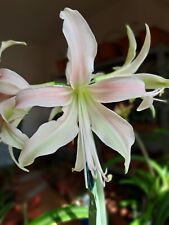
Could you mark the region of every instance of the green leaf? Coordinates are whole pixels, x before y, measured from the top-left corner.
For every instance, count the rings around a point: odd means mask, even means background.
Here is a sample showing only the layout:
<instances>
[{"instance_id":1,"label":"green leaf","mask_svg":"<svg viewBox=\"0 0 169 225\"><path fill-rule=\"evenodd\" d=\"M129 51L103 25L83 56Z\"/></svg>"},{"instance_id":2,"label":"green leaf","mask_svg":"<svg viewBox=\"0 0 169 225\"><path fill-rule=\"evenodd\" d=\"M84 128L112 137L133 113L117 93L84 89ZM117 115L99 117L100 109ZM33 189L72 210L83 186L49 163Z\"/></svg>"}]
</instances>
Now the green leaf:
<instances>
[{"instance_id":1,"label":"green leaf","mask_svg":"<svg viewBox=\"0 0 169 225\"><path fill-rule=\"evenodd\" d=\"M133 208L134 206L134 208L138 207L138 202L136 200L132 199L128 199L126 200L127 199L123 200L120 202L120 206L122 207L126 207L131 206Z\"/></svg>"},{"instance_id":2,"label":"green leaf","mask_svg":"<svg viewBox=\"0 0 169 225\"><path fill-rule=\"evenodd\" d=\"M78 207L74 205L68 205L70 206L58 208L56 209L45 213L41 216L37 218L28 224L31 225L51 225L55 223L65 222L77 219L83 219L88 218L88 208L86 207Z\"/></svg>"},{"instance_id":3,"label":"green leaf","mask_svg":"<svg viewBox=\"0 0 169 225\"><path fill-rule=\"evenodd\" d=\"M8 212L14 207L14 203L8 202L10 203L5 204L1 209L0 207L0 225L1 223L5 217Z\"/></svg>"},{"instance_id":4,"label":"green leaf","mask_svg":"<svg viewBox=\"0 0 169 225\"><path fill-rule=\"evenodd\" d=\"M145 182L144 184L143 180L137 177L131 177L133 178L126 179L121 181L120 184L131 185L137 186L138 187L148 196L150 192L149 191L149 187Z\"/></svg>"},{"instance_id":5,"label":"green leaf","mask_svg":"<svg viewBox=\"0 0 169 225\"><path fill-rule=\"evenodd\" d=\"M169 192L166 192L158 202L159 203L155 205L155 210L156 208L154 223L156 225L166 225L167 218L168 220L169 218Z\"/></svg>"},{"instance_id":6,"label":"green leaf","mask_svg":"<svg viewBox=\"0 0 169 225\"><path fill-rule=\"evenodd\" d=\"M141 222L139 218L136 219L129 224L130 225L144 225L142 224L141 223Z\"/></svg>"},{"instance_id":7,"label":"green leaf","mask_svg":"<svg viewBox=\"0 0 169 225\"><path fill-rule=\"evenodd\" d=\"M155 161L151 159L150 162L150 163L153 168L162 179L163 179L165 178L163 170L165 169ZM144 157L135 155L133 155L132 157L132 161L133 160L139 161L145 163L145 161ZM121 161L121 158L118 158L115 160L116 159L110 160L105 164L107 165L111 165L112 162L113 164Z\"/></svg>"},{"instance_id":8,"label":"green leaf","mask_svg":"<svg viewBox=\"0 0 169 225\"><path fill-rule=\"evenodd\" d=\"M109 168L110 168L116 164L122 161L123 159L124 161L123 157L119 156L115 156L117 157L114 157L106 162L103 166L104 169Z\"/></svg>"}]
</instances>

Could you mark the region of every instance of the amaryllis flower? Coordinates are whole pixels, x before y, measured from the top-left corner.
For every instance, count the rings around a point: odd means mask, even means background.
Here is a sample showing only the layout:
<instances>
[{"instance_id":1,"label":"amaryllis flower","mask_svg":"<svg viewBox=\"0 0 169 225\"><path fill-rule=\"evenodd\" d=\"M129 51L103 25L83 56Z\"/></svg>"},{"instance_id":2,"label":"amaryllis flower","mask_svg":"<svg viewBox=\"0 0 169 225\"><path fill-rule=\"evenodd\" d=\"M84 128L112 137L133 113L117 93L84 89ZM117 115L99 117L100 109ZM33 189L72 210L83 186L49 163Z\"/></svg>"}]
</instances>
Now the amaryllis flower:
<instances>
[{"instance_id":1,"label":"amaryllis flower","mask_svg":"<svg viewBox=\"0 0 169 225\"><path fill-rule=\"evenodd\" d=\"M17 127L20 122L26 114L27 110L16 109L15 106L15 97L18 92L23 89L29 87L29 85L23 78L13 71L12 71L8 69L1 68L0 71L0 137L1 141L10 146L10 153L12 154L12 148L11 147L15 147L19 149L22 149L25 141L29 138L28 137L20 131ZM15 44L25 44L24 42L6 41L7 42L2 42L0 50L0 58L2 53L6 48L11 46ZM13 155L12 155L11 156L14 160Z\"/></svg>"},{"instance_id":2,"label":"amaryllis flower","mask_svg":"<svg viewBox=\"0 0 169 225\"><path fill-rule=\"evenodd\" d=\"M38 88L33 88L21 91L17 96L17 108L28 108L34 106L52 107L61 106L64 114L56 121L53 120L40 126L36 133L30 139L25 142L25 145L19 157L19 163L22 168L33 163L38 156L47 155L56 152L59 148L72 140L78 135L77 150L77 155L74 170L79 171L84 170L85 173L86 187L88 187L87 176L87 168L95 178L98 173L102 178L103 183L109 180L105 172L103 172L99 161L93 135L94 132L100 139L104 143L116 151L124 157L125 161L125 171L127 172L130 162L131 147L134 142L134 134L133 129L129 123L100 103L117 102L145 95L145 91L144 82L135 77L115 77L94 83L91 82L93 75L94 60L96 55L97 45L95 38L87 23L78 11L67 8L60 13L60 17L64 20L63 25L63 32L68 43L68 57L69 61L66 70L67 85L56 85Z\"/></svg>"}]
</instances>

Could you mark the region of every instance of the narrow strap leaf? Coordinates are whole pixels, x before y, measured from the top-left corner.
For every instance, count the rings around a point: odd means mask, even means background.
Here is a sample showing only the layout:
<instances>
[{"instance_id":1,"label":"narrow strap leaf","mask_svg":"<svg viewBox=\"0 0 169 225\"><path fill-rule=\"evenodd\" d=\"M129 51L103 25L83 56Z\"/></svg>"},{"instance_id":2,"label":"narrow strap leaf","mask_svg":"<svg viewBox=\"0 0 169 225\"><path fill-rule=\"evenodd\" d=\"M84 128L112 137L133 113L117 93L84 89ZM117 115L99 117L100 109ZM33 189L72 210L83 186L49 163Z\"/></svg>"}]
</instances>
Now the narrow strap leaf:
<instances>
[{"instance_id":1,"label":"narrow strap leaf","mask_svg":"<svg viewBox=\"0 0 169 225\"><path fill-rule=\"evenodd\" d=\"M41 216L37 218L28 224L31 225L51 225L55 223L66 222L77 219L83 219L88 218L88 211L87 207L78 207L74 205L68 205L70 206L58 208L56 209L45 213Z\"/></svg>"}]
</instances>

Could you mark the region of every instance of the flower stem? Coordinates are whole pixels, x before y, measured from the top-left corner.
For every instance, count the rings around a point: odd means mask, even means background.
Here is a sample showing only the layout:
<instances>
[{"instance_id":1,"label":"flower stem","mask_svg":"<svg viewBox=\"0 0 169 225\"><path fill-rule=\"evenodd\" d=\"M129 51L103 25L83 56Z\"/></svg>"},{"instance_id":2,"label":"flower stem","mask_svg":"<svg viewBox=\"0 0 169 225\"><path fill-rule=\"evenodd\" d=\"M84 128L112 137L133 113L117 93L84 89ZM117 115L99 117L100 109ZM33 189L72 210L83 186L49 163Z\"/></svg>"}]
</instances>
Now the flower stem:
<instances>
[{"instance_id":1,"label":"flower stem","mask_svg":"<svg viewBox=\"0 0 169 225\"><path fill-rule=\"evenodd\" d=\"M94 189L96 190L93 190L95 195L96 206L97 210L96 215L96 225L107 225L107 217L106 208L105 197L103 184L100 177L98 175L98 177L95 184Z\"/></svg>"},{"instance_id":2,"label":"flower stem","mask_svg":"<svg viewBox=\"0 0 169 225\"><path fill-rule=\"evenodd\" d=\"M90 200L89 217L89 225L107 225L107 220L106 205L105 200L104 189L101 177L100 178L100 174L97 174L97 178L95 179L91 178L94 180L94 185L92 189L91 191L90 189Z\"/></svg>"}]
</instances>

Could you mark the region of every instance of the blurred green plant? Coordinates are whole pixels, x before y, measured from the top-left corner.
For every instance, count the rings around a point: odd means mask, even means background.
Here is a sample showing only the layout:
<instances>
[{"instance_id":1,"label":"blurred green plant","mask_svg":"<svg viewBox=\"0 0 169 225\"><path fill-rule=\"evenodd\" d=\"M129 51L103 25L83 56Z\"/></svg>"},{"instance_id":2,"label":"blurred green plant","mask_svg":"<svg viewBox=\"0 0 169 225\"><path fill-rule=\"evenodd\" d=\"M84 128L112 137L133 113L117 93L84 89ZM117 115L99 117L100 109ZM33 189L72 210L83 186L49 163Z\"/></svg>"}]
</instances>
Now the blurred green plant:
<instances>
[{"instance_id":1,"label":"blurred green plant","mask_svg":"<svg viewBox=\"0 0 169 225\"><path fill-rule=\"evenodd\" d=\"M55 225L61 222L66 222L71 221L77 219L89 219L89 224L92 225L99 224L97 225L102 225L107 224L107 218L105 204L105 200L104 196L103 185L99 175L98 176L96 180L94 180L89 170L87 170L88 172L87 177L89 186L89 190L88 193L90 197L90 203L89 207L87 206L78 206L74 204L71 204L65 207L58 208L51 211L47 212L32 221L33 222L27 223L24 224L28 225Z\"/></svg>"},{"instance_id":2,"label":"blurred green plant","mask_svg":"<svg viewBox=\"0 0 169 225\"><path fill-rule=\"evenodd\" d=\"M14 207L14 203L11 199L11 193L4 193L4 191L1 187L0 192L0 225L4 223L3 222L7 213Z\"/></svg>"},{"instance_id":3,"label":"blurred green plant","mask_svg":"<svg viewBox=\"0 0 169 225\"><path fill-rule=\"evenodd\" d=\"M67 206L58 208L51 211L49 211L40 216L32 221L33 222L28 223L28 225L57 225L58 223L71 221L77 219L84 219L88 218L88 208L83 206L80 206L80 207L73 204Z\"/></svg>"},{"instance_id":4,"label":"blurred green plant","mask_svg":"<svg viewBox=\"0 0 169 225\"><path fill-rule=\"evenodd\" d=\"M11 180L13 172L11 169L7 168L6 167L3 171L3 176L1 173L0 176L1 183L0 188L0 225L3 224L4 224L4 220L7 214L14 206L14 193L12 189L11 190L12 185L11 184Z\"/></svg>"},{"instance_id":5,"label":"blurred green plant","mask_svg":"<svg viewBox=\"0 0 169 225\"><path fill-rule=\"evenodd\" d=\"M143 196L142 201L135 199L129 199L121 201L121 206L128 206L132 209L133 215L133 221L128 225L167 225L169 221L169 209L168 211L169 205L169 165L165 164L166 165L161 165L154 160L150 159L149 162L154 171L154 175L143 169L137 169L135 175L131 177L122 180L119 184L126 185L130 185L134 186L138 188L143 192ZM133 156L133 160L139 161L144 163L145 160L144 157L137 156Z\"/></svg>"}]
</instances>

